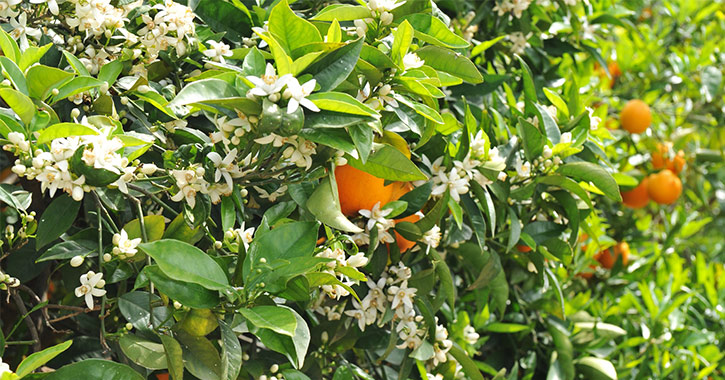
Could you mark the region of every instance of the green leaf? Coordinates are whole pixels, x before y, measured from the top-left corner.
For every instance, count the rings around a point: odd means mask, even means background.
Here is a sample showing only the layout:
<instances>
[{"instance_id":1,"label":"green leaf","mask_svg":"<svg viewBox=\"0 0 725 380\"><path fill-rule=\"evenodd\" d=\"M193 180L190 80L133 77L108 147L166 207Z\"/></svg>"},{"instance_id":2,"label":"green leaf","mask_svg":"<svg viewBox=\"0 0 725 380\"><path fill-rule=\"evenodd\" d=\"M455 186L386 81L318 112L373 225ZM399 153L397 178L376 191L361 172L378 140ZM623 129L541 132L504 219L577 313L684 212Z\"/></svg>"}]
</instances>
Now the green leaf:
<instances>
[{"instance_id":1,"label":"green leaf","mask_svg":"<svg viewBox=\"0 0 725 380\"><path fill-rule=\"evenodd\" d=\"M29 126L36 112L36 107L30 98L19 91L9 88L0 88L0 96L7 104L20 118L23 123L27 126Z\"/></svg>"},{"instance_id":2,"label":"green leaf","mask_svg":"<svg viewBox=\"0 0 725 380\"><path fill-rule=\"evenodd\" d=\"M224 80L212 78L195 81L183 88L169 104L178 106L195 104L215 100L229 98L235 98L239 96L238 92L228 83Z\"/></svg>"},{"instance_id":3,"label":"green leaf","mask_svg":"<svg viewBox=\"0 0 725 380\"><path fill-rule=\"evenodd\" d=\"M85 76L90 76L90 74L83 63L74 55L68 51L63 50L63 54L67 61L70 66L75 70L77 74Z\"/></svg>"},{"instance_id":4,"label":"green leaf","mask_svg":"<svg viewBox=\"0 0 725 380\"><path fill-rule=\"evenodd\" d=\"M503 35L501 36L500 36L490 40L484 41L474 47L471 51L471 58L473 58L483 53L498 42L507 37Z\"/></svg>"},{"instance_id":5,"label":"green leaf","mask_svg":"<svg viewBox=\"0 0 725 380\"><path fill-rule=\"evenodd\" d=\"M361 160L350 157L347 163L357 169L364 171L377 177L392 181L405 181L428 180L427 176L409 159L401 152L397 149L387 144L383 144L373 153L369 157L367 161L363 164Z\"/></svg>"},{"instance_id":6,"label":"green leaf","mask_svg":"<svg viewBox=\"0 0 725 380\"><path fill-rule=\"evenodd\" d=\"M216 348L209 340L204 337L193 336L184 332L180 332L176 336L181 345L183 353L184 368L189 371L192 375L201 380L217 380L221 379L221 361L220 356Z\"/></svg>"},{"instance_id":7,"label":"green leaf","mask_svg":"<svg viewBox=\"0 0 725 380\"><path fill-rule=\"evenodd\" d=\"M528 325L524 325L512 323L507 323L494 322L483 327L488 331L499 333L514 333L522 331L530 330L530 327Z\"/></svg>"},{"instance_id":8,"label":"green leaf","mask_svg":"<svg viewBox=\"0 0 725 380\"><path fill-rule=\"evenodd\" d=\"M194 9L194 14L202 20L214 31L218 33L224 33L224 37L236 43L242 43L244 37L250 37L252 22L248 13L229 2L224 0L204 0L193 3L198 5Z\"/></svg>"},{"instance_id":9,"label":"green leaf","mask_svg":"<svg viewBox=\"0 0 725 380\"><path fill-rule=\"evenodd\" d=\"M284 306L278 306L289 309L294 315L297 321L297 326L293 337L278 334L271 330L265 329L260 329L255 333L260 339L264 345L273 350L284 354L290 361L294 367L298 369L303 367L310 341L310 332L308 327L306 321L293 310Z\"/></svg>"},{"instance_id":10,"label":"green leaf","mask_svg":"<svg viewBox=\"0 0 725 380\"><path fill-rule=\"evenodd\" d=\"M454 343L449 352L458 362L462 367L463 371L469 379L474 380L484 380L483 376L480 372L476 363L471 359L467 353Z\"/></svg>"},{"instance_id":11,"label":"green leaf","mask_svg":"<svg viewBox=\"0 0 725 380\"><path fill-rule=\"evenodd\" d=\"M519 136L521 137L525 155L527 160L531 161L540 156L543 151L543 148L546 143L546 138L537 127L521 117L519 117L519 129L518 127Z\"/></svg>"},{"instance_id":12,"label":"green leaf","mask_svg":"<svg viewBox=\"0 0 725 380\"><path fill-rule=\"evenodd\" d=\"M80 146L73 155L70 160L70 167L71 171L80 176L81 175L85 176L85 184L98 187L104 187L116 181L122 175L113 171L101 168L97 168L87 165L85 161L82 159L86 146Z\"/></svg>"},{"instance_id":13,"label":"green leaf","mask_svg":"<svg viewBox=\"0 0 725 380\"><path fill-rule=\"evenodd\" d=\"M48 375L44 380L64 380L76 378L77 379L93 379L116 380L144 380L145 378L128 366L123 364L101 359L84 359L82 361L66 365Z\"/></svg>"},{"instance_id":14,"label":"green leaf","mask_svg":"<svg viewBox=\"0 0 725 380\"><path fill-rule=\"evenodd\" d=\"M544 127L544 131L549 140L554 144L559 143L561 135L561 133L557 124L553 117L551 116L546 108L537 103L534 104L534 105L542 123Z\"/></svg>"},{"instance_id":15,"label":"green leaf","mask_svg":"<svg viewBox=\"0 0 725 380\"><path fill-rule=\"evenodd\" d=\"M218 321L220 327L221 335L221 343L222 349L221 362L222 366L221 375L221 380L235 380L238 378L242 365L242 349L238 338L236 334L222 319Z\"/></svg>"},{"instance_id":16,"label":"green leaf","mask_svg":"<svg viewBox=\"0 0 725 380\"><path fill-rule=\"evenodd\" d=\"M306 70L306 72L313 73L316 80L320 87L318 91L323 92L332 91L349 76L358 61L362 47L364 43L364 39L360 38L356 41L348 44L327 54L320 60Z\"/></svg>"},{"instance_id":17,"label":"green leaf","mask_svg":"<svg viewBox=\"0 0 725 380\"><path fill-rule=\"evenodd\" d=\"M569 116L569 110L565 102L558 93L548 88L544 87L543 91L548 100L560 111L568 118Z\"/></svg>"},{"instance_id":18,"label":"green leaf","mask_svg":"<svg viewBox=\"0 0 725 380\"><path fill-rule=\"evenodd\" d=\"M332 111L350 114L373 117L377 119L380 118L380 114L371 108L346 93L338 92L319 92L311 94L307 98L310 100L322 110Z\"/></svg>"},{"instance_id":19,"label":"green leaf","mask_svg":"<svg viewBox=\"0 0 725 380\"><path fill-rule=\"evenodd\" d=\"M167 307L163 306L157 306L152 309L150 305L155 302L160 304L161 299L159 296L140 291L133 291L121 295L118 300L118 307L123 317L137 329L144 331L150 331L152 324L156 329L167 323L171 313Z\"/></svg>"},{"instance_id":20,"label":"green leaf","mask_svg":"<svg viewBox=\"0 0 725 380\"><path fill-rule=\"evenodd\" d=\"M179 240L190 244L194 244L200 240L204 235L204 230L199 227L193 228L189 227L185 221L183 213L180 213L167 227L162 238Z\"/></svg>"},{"instance_id":21,"label":"green leaf","mask_svg":"<svg viewBox=\"0 0 725 380\"><path fill-rule=\"evenodd\" d=\"M307 201L306 206L316 219L325 224L331 227L345 232L356 233L364 231L351 222L342 214L339 200L337 194L336 184L326 177L320 183Z\"/></svg>"},{"instance_id":22,"label":"green leaf","mask_svg":"<svg viewBox=\"0 0 725 380\"><path fill-rule=\"evenodd\" d=\"M0 49L6 57L10 58L14 62L18 62L21 58L21 53L18 45L12 36L3 29L0 32Z\"/></svg>"},{"instance_id":23,"label":"green leaf","mask_svg":"<svg viewBox=\"0 0 725 380\"><path fill-rule=\"evenodd\" d=\"M366 6L343 4L334 4L328 6L323 9L316 15L311 18L312 20L325 21L332 21L336 19L341 22L344 21L350 21L372 17L370 10Z\"/></svg>"},{"instance_id":24,"label":"green leaf","mask_svg":"<svg viewBox=\"0 0 725 380\"><path fill-rule=\"evenodd\" d=\"M374 139L373 129L367 125L361 124L353 125L348 127L348 132L354 143L359 156L362 162L366 162L371 152ZM403 139L403 142L407 149L407 144Z\"/></svg>"},{"instance_id":25,"label":"green leaf","mask_svg":"<svg viewBox=\"0 0 725 380\"><path fill-rule=\"evenodd\" d=\"M66 350L72 345L73 341L71 340L53 346L32 354L23 360L18 366L15 373L21 378L28 374L32 373L36 369L42 366Z\"/></svg>"},{"instance_id":26,"label":"green leaf","mask_svg":"<svg viewBox=\"0 0 725 380\"><path fill-rule=\"evenodd\" d=\"M532 73L530 69L526 63L521 57L517 56L522 69L523 81L524 93L525 97L529 102L533 103L537 103L537 98L535 85L533 81L533 77Z\"/></svg>"},{"instance_id":27,"label":"green leaf","mask_svg":"<svg viewBox=\"0 0 725 380\"><path fill-rule=\"evenodd\" d=\"M53 95L49 103L52 105L59 101L84 92L97 87L101 86L103 82L95 78L88 76L78 76L58 87L59 92L57 95Z\"/></svg>"},{"instance_id":28,"label":"green leaf","mask_svg":"<svg viewBox=\"0 0 725 380\"><path fill-rule=\"evenodd\" d=\"M165 274L156 264L144 267L143 271L149 279L159 290L162 293L185 306L198 309L213 308L219 304L219 296L217 291L209 290L197 284L173 279Z\"/></svg>"},{"instance_id":29,"label":"green leaf","mask_svg":"<svg viewBox=\"0 0 725 380\"><path fill-rule=\"evenodd\" d=\"M38 224L38 228L36 238L36 250L38 250L56 239L68 230L75 220L82 203L74 201L68 194L64 194L54 199L48 207L43 213Z\"/></svg>"},{"instance_id":30,"label":"green leaf","mask_svg":"<svg viewBox=\"0 0 725 380\"><path fill-rule=\"evenodd\" d=\"M464 56L449 49L437 46L428 45L414 51L420 58L425 61L425 64L437 70L445 72L472 84L477 84L483 82L483 77L474 63Z\"/></svg>"},{"instance_id":31,"label":"green leaf","mask_svg":"<svg viewBox=\"0 0 725 380\"><path fill-rule=\"evenodd\" d=\"M54 260L68 260L77 255L85 257L91 256L95 256L95 252L93 255L90 254L97 250L97 244L93 247L89 241L66 241L57 244L45 251L36 261L36 263Z\"/></svg>"},{"instance_id":32,"label":"green leaf","mask_svg":"<svg viewBox=\"0 0 725 380\"><path fill-rule=\"evenodd\" d=\"M103 82L106 82L109 86L113 85L118 77L121 73L123 69L123 62L119 60L114 60L105 64L100 68L98 75L98 79Z\"/></svg>"},{"instance_id":33,"label":"green leaf","mask_svg":"<svg viewBox=\"0 0 725 380\"><path fill-rule=\"evenodd\" d=\"M159 240L163 237L165 225L165 218L161 215L148 215L144 217L144 223L148 240L148 242ZM139 220L138 218L128 222L123 228L127 232L129 239L142 238L141 228Z\"/></svg>"},{"instance_id":34,"label":"green leaf","mask_svg":"<svg viewBox=\"0 0 725 380\"><path fill-rule=\"evenodd\" d=\"M27 68L36 63L42 58L53 45L52 42L40 47L31 46L23 52L18 63L19 68L24 72Z\"/></svg>"},{"instance_id":35,"label":"green leaf","mask_svg":"<svg viewBox=\"0 0 725 380\"><path fill-rule=\"evenodd\" d=\"M403 58L408 53L414 34L414 29L408 21L402 21L397 28L393 35L394 38L392 47L390 52L392 61L399 67L403 68Z\"/></svg>"},{"instance_id":36,"label":"green leaf","mask_svg":"<svg viewBox=\"0 0 725 380\"><path fill-rule=\"evenodd\" d=\"M256 236L250 246L244 268L244 278L246 283L249 280L252 270L261 264L259 259L263 258L269 263L279 259L289 260L293 258L311 258L313 254L317 238L317 233L319 226L317 222L294 222L281 225L261 235Z\"/></svg>"},{"instance_id":37,"label":"green leaf","mask_svg":"<svg viewBox=\"0 0 725 380\"><path fill-rule=\"evenodd\" d=\"M28 95L28 90L26 78L20 68L11 60L4 56L0 56L0 64L2 67L3 74L7 77L14 87L23 94Z\"/></svg>"},{"instance_id":38,"label":"green leaf","mask_svg":"<svg viewBox=\"0 0 725 380\"><path fill-rule=\"evenodd\" d=\"M176 380L183 380L184 363L183 362L182 349L180 345L173 337L166 335L159 335L160 338L164 347L165 354L167 365L171 379Z\"/></svg>"},{"instance_id":39,"label":"green leaf","mask_svg":"<svg viewBox=\"0 0 725 380\"><path fill-rule=\"evenodd\" d=\"M248 322L257 327L271 330L282 335L294 336L297 325L297 321L293 312L286 308L275 306L258 306L251 308L242 308L238 310L247 320Z\"/></svg>"},{"instance_id":40,"label":"green leaf","mask_svg":"<svg viewBox=\"0 0 725 380\"><path fill-rule=\"evenodd\" d=\"M564 164L558 168L556 172L580 181L590 182L600 190L608 197L614 201L621 202L622 200L618 185L612 175L601 166L588 162L581 161Z\"/></svg>"},{"instance_id":41,"label":"green leaf","mask_svg":"<svg viewBox=\"0 0 725 380\"><path fill-rule=\"evenodd\" d=\"M290 8L286 0L282 0L270 12L268 28L270 33L282 46L288 53L297 48L309 43L318 42L322 42L322 38L317 28L311 23L297 16Z\"/></svg>"},{"instance_id":42,"label":"green leaf","mask_svg":"<svg viewBox=\"0 0 725 380\"><path fill-rule=\"evenodd\" d=\"M191 245L177 240L167 239L157 241L139 244L139 248L154 259L164 273L171 278L180 281L194 283L211 290L227 290L229 286L228 278L225 272L217 262L201 250Z\"/></svg>"},{"instance_id":43,"label":"green leaf","mask_svg":"<svg viewBox=\"0 0 725 380\"><path fill-rule=\"evenodd\" d=\"M141 366L152 370L163 369L167 368L167 362L163 344L153 342L132 334L124 334L119 340L119 345L124 354L133 362Z\"/></svg>"},{"instance_id":44,"label":"green leaf","mask_svg":"<svg viewBox=\"0 0 725 380\"><path fill-rule=\"evenodd\" d=\"M436 110L426 105L410 99L404 96L395 93L395 98L402 103L411 108L417 113L422 116L438 124L444 124L443 118L441 116Z\"/></svg>"},{"instance_id":45,"label":"green leaf","mask_svg":"<svg viewBox=\"0 0 725 380\"><path fill-rule=\"evenodd\" d=\"M48 143L58 138L63 138L73 136L98 135L100 133L96 128L76 123L65 122L54 124L40 131L37 141L38 144L43 144Z\"/></svg>"},{"instance_id":46,"label":"green leaf","mask_svg":"<svg viewBox=\"0 0 725 380\"><path fill-rule=\"evenodd\" d=\"M576 360L576 367L578 371L588 379L597 380L617 380L618 378L616 370L612 363L607 360L594 357L584 357Z\"/></svg>"},{"instance_id":47,"label":"green leaf","mask_svg":"<svg viewBox=\"0 0 725 380\"><path fill-rule=\"evenodd\" d=\"M437 45L449 48L466 48L471 45L463 38L457 35L453 32L439 19L429 14L418 13L406 16L403 18L409 22L415 31L416 38L431 44Z\"/></svg>"}]
</instances>

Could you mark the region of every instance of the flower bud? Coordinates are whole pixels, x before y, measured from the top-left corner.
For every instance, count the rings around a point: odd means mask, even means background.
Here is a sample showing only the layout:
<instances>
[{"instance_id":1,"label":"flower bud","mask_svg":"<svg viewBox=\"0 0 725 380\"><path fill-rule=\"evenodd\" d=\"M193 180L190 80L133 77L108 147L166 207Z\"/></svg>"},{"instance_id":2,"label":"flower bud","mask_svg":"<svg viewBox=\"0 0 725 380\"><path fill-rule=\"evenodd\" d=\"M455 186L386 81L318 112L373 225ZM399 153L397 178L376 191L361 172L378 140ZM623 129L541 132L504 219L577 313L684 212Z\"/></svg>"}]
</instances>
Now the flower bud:
<instances>
[{"instance_id":1,"label":"flower bud","mask_svg":"<svg viewBox=\"0 0 725 380\"><path fill-rule=\"evenodd\" d=\"M142 165L140 169L143 174L148 175L153 175L158 169L158 168L155 164L151 163L146 164L146 163Z\"/></svg>"},{"instance_id":2,"label":"flower bud","mask_svg":"<svg viewBox=\"0 0 725 380\"><path fill-rule=\"evenodd\" d=\"M75 255L70 261L70 265L73 267L78 267L83 264L84 260L84 257L79 255Z\"/></svg>"},{"instance_id":3,"label":"flower bud","mask_svg":"<svg viewBox=\"0 0 725 380\"><path fill-rule=\"evenodd\" d=\"M137 87L137 91L143 94L147 93L152 90L151 89L148 85L141 85Z\"/></svg>"},{"instance_id":4,"label":"flower bud","mask_svg":"<svg viewBox=\"0 0 725 380\"><path fill-rule=\"evenodd\" d=\"M106 262L110 262L112 259L112 255L108 253L105 253L103 256L103 261Z\"/></svg>"},{"instance_id":5,"label":"flower bud","mask_svg":"<svg viewBox=\"0 0 725 380\"><path fill-rule=\"evenodd\" d=\"M270 368L270 372L274 374L274 373L278 372L279 368L279 365L277 364L273 364Z\"/></svg>"},{"instance_id":6,"label":"flower bud","mask_svg":"<svg viewBox=\"0 0 725 380\"><path fill-rule=\"evenodd\" d=\"M390 25L393 21L393 15L390 13L386 11L383 11L380 17L381 24L385 26Z\"/></svg>"},{"instance_id":7,"label":"flower bud","mask_svg":"<svg viewBox=\"0 0 725 380\"><path fill-rule=\"evenodd\" d=\"M84 196L84 192L82 187L80 186L74 186L72 190L72 198L76 201L82 201Z\"/></svg>"},{"instance_id":8,"label":"flower bud","mask_svg":"<svg viewBox=\"0 0 725 380\"><path fill-rule=\"evenodd\" d=\"M53 88L51 92L53 96L57 96L59 93L59 89L57 88Z\"/></svg>"},{"instance_id":9,"label":"flower bud","mask_svg":"<svg viewBox=\"0 0 725 380\"><path fill-rule=\"evenodd\" d=\"M126 323L125 327L127 331L128 329L129 331L133 329L133 325L130 323Z\"/></svg>"},{"instance_id":10,"label":"flower bud","mask_svg":"<svg viewBox=\"0 0 725 380\"><path fill-rule=\"evenodd\" d=\"M215 241L214 244L214 248L217 249L221 249L223 245L224 244L220 241Z\"/></svg>"},{"instance_id":11,"label":"flower bud","mask_svg":"<svg viewBox=\"0 0 725 380\"><path fill-rule=\"evenodd\" d=\"M73 108L70 114L71 118L76 118L80 116L80 110L77 108Z\"/></svg>"},{"instance_id":12,"label":"flower bud","mask_svg":"<svg viewBox=\"0 0 725 380\"><path fill-rule=\"evenodd\" d=\"M277 93L275 93L268 96L268 100L275 103L280 100L280 95Z\"/></svg>"}]
</instances>

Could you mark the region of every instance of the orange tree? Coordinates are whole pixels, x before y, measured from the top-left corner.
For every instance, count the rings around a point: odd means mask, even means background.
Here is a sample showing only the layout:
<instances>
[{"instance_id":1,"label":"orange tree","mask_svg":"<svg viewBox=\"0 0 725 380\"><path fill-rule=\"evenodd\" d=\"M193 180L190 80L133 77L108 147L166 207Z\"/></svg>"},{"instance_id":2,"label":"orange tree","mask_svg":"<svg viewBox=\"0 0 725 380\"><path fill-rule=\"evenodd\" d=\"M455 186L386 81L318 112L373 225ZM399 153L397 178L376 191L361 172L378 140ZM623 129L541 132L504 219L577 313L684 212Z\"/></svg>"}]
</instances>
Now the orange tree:
<instances>
[{"instance_id":1,"label":"orange tree","mask_svg":"<svg viewBox=\"0 0 725 380\"><path fill-rule=\"evenodd\" d=\"M0 34L2 74L0 128L12 175L0 188L4 232L0 254L0 290L8 295L0 310L0 378L259 379L634 378L720 376L722 321L722 224L714 205L722 203L722 85L718 45L723 15L716 4L697 10L684 1L649 8L599 1L581 2L376 0L328 4L312 1L75 1L9 1L0 11L8 20ZM667 62L651 62L656 51L670 54ZM663 33L679 27L690 33ZM676 7L677 17L662 16Z\"/></svg>"}]
</instances>

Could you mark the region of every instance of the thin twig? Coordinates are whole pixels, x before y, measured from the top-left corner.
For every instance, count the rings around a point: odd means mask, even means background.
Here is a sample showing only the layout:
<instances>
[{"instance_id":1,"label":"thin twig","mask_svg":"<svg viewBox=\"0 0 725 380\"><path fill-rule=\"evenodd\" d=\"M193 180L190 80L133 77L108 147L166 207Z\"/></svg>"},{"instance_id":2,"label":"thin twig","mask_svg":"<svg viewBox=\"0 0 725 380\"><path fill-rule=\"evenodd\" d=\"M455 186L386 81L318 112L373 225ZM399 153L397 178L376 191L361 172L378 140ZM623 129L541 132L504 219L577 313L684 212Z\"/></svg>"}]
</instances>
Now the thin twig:
<instances>
[{"instance_id":1,"label":"thin twig","mask_svg":"<svg viewBox=\"0 0 725 380\"><path fill-rule=\"evenodd\" d=\"M25 322L29 330L31 337L35 343L33 345L33 351L36 352L40 351L41 345L37 329L31 318L27 318L31 315L26 315ZM20 296L17 290L13 290L9 292L19 310L22 316L28 314L27 308L25 307L24 302Z\"/></svg>"}]
</instances>

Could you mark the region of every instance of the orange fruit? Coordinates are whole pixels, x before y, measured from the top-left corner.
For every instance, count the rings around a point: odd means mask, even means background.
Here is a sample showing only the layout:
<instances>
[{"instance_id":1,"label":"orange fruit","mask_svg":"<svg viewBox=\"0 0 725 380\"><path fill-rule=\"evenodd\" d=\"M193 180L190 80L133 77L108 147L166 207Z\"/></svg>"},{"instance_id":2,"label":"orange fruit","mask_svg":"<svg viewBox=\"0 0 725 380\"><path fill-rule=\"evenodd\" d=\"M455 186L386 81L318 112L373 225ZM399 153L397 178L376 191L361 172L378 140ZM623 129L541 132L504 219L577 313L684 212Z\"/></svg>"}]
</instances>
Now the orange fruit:
<instances>
[{"instance_id":1,"label":"orange fruit","mask_svg":"<svg viewBox=\"0 0 725 380\"><path fill-rule=\"evenodd\" d=\"M658 144L657 151L652 153L652 160L653 168L658 170L666 168L676 174L680 173L684 167L685 163L685 153L680 149L674 157L670 158L669 155L669 150L667 146L663 144Z\"/></svg>"},{"instance_id":2,"label":"orange fruit","mask_svg":"<svg viewBox=\"0 0 725 380\"><path fill-rule=\"evenodd\" d=\"M515 246L517 247L516 248L519 252L524 253L530 252L533 249L527 245L519 244Z\"/></svg>"},{"instance_id":3,"label":"orange fruit","mask_svg":"<svg viewBox=\"0 0 725 380\"><path fill-rule=\"evenodd\" d=\"M667 166L668 169L674 173L679 174L682 170L684 168L685 162L684 153L681 149L674 158L668 161Z\"/></svg>"},{"instance_id":4,"label":"orange fruit","mask_svg":"<svg viewBox=\"0 0 725 380\"><path fill-rule=\"evenodd\" d=\"M156 378L159 380L169 380L169 373L159 373L161 374L156 374Z\"/></svg>"},{"instance_id":5,"label":"orange fruit","mask_svg":"<svg viewBox=\"0 0 725 380\"><path fill-rule=\"evenodd\" d=\"M624 205L631 208L635 209L645 207L649 201L648 188L648 179L644 178L637 187L629 191L625 191L621 193Z\"/></svg>"},{"instance_id":6,"label":"orange fruit","mask_svg":"<svg viewBox=\"0 0 725 380\"><path fill-rule=\"evenodd\" d=\"M618 64L616 61L610 61L608 64L608 70L612 77L612 80L615 81L622 73Z\"/></svg>"},{"instance_id":7,"label":"orange fruit","mask_svg":"<svg viewBox=\"0 0 725 380\"><path fill-rule=\"evenodd\" d=\"M682 182L673 172L668 169L665 169L657 173L650 175L648 179L648 194L651 199L660 204L672 204L679 198L682 192Z\"/></svg>"},{"instance_id":8,"label":"orange fruit","mask_svg":"<svg viewBox=\"0 0 725 380\"><path fill-rule=\"evenodd\" d=\"M625 267L628 263L629 249L629 245L625 242L620 242L611 249L606 249L600 252L594 257L603 267L608 269L612 269L617 260L620 255L622 256L622 263ZM611 254L613 250L614 254Z\"/></svg>"},{"instance_id":9,"label":"orange fruit","mask_svg":"<svg viewBox=\"0 0 725 380\"><path fill-rule=\"evenodd\" d=\"M406 194L413 189L413 185L408 182L396 182L390 185L393 187L391 195L389 202L399 200L402 196Z\"/></svg>"},{"instance_id":10,"label":"orange fruit","mask_svg":"<svg viewBox=\"0 0 725 380\"><path fill-rule=\"evenodd\" d=\"M590 265L589 268L589 270L582 272L576 274L576 276L586 279L588 279L587 280L592 278L595 272L596 268L594 265Z\"/></svg>"},{"instance_id":11,"label":"orange fruit","mask_svg":"<svg viewBox=\"0 0 725 380\"><path fill-rule=\"evenodd\" d=\"M359 210L364 209L372 209L375 204L380 202L382 208L390 199L394 188L392 185L384 186L384 179L376 177L370 174L357 169L349 165L335 167L335 174L341 209L343 213L348 216L353 216L357 215Z\"/></svg>"},{"instance_id":12,"label":"orange fruit","mask_svg":"<svg viewBox=\"0 0 725 380\"><path fill-rule=\"evenodd\" d=\"M626 103L620 113L620 123L622 128L632 133L638 134L644 132L651 125L651 112L649 106L639 99L633 99Z\"/></svg>"},{"instance_id":13,"label":"orange fruit","mask_svg":"<svg viewBox=\"0 0 725 380\"><path fill-rule=\"evenodd\" d=\"M415 246L416 242L412 241L406 239L402 236L396 231L395 232L396 242L401 253L405 252ZM394 220L396 223L401 222L407 222L414 223L420 220L420 216L415 214L399 219Z\"/></svg>"}]
</instances>

